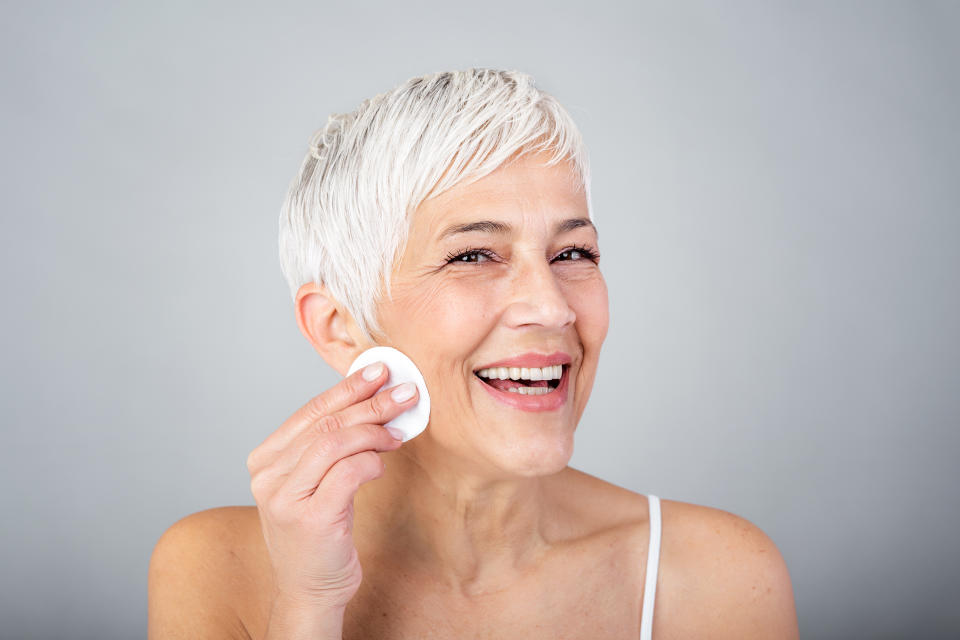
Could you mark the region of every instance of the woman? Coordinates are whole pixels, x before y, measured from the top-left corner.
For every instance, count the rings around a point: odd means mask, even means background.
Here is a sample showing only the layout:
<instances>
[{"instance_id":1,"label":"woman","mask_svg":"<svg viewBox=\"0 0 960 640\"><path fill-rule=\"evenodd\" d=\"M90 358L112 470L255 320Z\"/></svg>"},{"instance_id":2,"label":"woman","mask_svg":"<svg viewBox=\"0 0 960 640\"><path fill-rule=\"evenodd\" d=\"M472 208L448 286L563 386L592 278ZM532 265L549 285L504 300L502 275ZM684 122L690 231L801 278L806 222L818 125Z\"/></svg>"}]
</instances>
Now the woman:
<instances>
[{"instance_id":1,"label":"woman","mask_svg":"<svg viewBox=\"0 0 960 640\"><path fill-rule=\"evenodd\" d=\"M150 563L150 637L325 638L639 638L734 638L795 638L798 634L790 577L779 551L761 529L728 512L637 494L568 467L577 425L588 401L608 323L608 300L590 208L587 160L578 131L562 107L518 72L471 70L424 76L365 102L354 113L334 116L316 137L283 206L280 234L281 257L301 331L327 363L344 376L355 358L372 345L393 346L408 355L422 371L431 396L430 426L416 438L401 443L382 425L418 403L418 394L402 385L378 391L388 372L372 364L308 401L251 453L248 462L256 507L227 507L193 514L172 526L159 541Z\"/></svg>"}]
</instances>

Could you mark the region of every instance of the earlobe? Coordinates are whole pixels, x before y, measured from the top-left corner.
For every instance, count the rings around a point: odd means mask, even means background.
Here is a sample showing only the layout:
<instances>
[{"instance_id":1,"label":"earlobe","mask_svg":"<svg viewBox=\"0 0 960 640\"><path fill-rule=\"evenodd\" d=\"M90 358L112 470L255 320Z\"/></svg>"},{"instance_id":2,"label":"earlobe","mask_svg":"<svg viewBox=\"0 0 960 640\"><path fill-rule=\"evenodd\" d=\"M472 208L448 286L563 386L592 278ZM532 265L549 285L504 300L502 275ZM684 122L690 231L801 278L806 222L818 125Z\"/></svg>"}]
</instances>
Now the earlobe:
<instances>
[{"instance_id":1,"label":"earlobe","mask_svg":"<svg viewBox=\"0 0 960 640\"><path fill-rule=\"evenodd\" d=\"M325 361L339 373L345 375L351 362L364 349L356 341L350 329L354 323L348 312L334 299L325 286L312 282L300 286L295 302L295 313L298 326L303 334Z\"/></svg>"}]
</instances>

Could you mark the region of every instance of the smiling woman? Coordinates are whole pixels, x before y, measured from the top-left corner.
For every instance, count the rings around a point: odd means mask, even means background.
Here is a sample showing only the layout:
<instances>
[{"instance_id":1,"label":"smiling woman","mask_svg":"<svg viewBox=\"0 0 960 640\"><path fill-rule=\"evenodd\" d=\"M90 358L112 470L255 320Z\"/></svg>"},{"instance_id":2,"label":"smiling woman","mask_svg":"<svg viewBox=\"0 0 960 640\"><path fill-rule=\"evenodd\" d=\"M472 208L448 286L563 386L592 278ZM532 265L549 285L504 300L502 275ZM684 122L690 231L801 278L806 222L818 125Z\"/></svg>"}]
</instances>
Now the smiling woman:
<instances>
[{"instance_id":1,"label":"smiling woman","mask_svg":"<svg viewBox=\"0 0 960 640\"><path fill-rule=\"evenodd\" d=\"M731 513L631 492L569 467L575 432L590 395L609 323L607 289L600 267L599 237L590 208L588 163L577 129L563 108L522 73L475 69L419 77L363 103L354 113L335 115L313 140L281 214L281 261L292 291L297 324L314 349L343 376L360 353L373 346L389 346L406 353L422 372L431 396L430 421L422 435L401 444L382 425L418 403L416 388L381 388L388 377L384 366L370 365L308 401L252 452L247 460L256 506L212 509L183 518L163 535L150 562L150 637L341 638L508 637L545 638L793 638L798 636L790 577L777 548L759 528Z\"/></svg>"}]
</instances>

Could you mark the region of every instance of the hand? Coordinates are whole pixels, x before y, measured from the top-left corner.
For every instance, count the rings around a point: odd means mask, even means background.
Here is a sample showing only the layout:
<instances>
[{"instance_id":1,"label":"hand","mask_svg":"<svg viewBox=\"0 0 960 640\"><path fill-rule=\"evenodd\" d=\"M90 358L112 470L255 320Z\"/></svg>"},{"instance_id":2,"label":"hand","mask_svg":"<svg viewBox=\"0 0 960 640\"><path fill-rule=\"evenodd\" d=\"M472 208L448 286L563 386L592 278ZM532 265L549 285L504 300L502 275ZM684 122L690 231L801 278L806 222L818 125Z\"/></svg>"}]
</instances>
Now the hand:
<instances>
[{"instance_id":1,"label":"hand","mask_svg":"<svg viewBox=\"0 0 960 640\"><path fill-rule=\"evenodd\" d=\"M380 477L386 468L377 452L397 450L402 444L382 425L416 404L418 398L414 384L412 397L400 402L392 399L391 392L402 385L373 394L387 379L387 367L381 363L374 363L352 374L299 409L248 456L247 464L251 477L251 489L258 508L264 537L274 571L278 593L285 601L343 610L361 585L362 571L352 537L353 499L361 484ZM362 375L379 365L383 365L373 379L367 381Z\"/></svg>"}]
</instances>

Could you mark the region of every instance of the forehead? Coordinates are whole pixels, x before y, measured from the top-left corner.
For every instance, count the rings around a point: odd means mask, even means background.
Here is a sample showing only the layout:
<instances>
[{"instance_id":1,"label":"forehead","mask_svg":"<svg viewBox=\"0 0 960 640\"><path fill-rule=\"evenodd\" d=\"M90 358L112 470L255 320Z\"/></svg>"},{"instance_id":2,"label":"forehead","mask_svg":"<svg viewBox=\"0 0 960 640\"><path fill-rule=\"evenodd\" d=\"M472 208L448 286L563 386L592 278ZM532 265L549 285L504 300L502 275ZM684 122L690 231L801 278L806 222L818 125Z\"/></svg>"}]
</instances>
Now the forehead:
<instances>
[{"instance_id":1,"label":"forehead","mask_svg":"<svg viewBox=\"0 0 960 640\"><path fill-rule=\"evenodd\" d=\"M413 215L411 225L411 239L430 242L441 242L455 235L455 230L506 232L505 228L489 225L469 228L465 226L480 221L500 222L514 230L527 226L544 226L552 229L569 218L589 218L585 194L579 185L579 179L572 165L565 161L548 167L542 156L524 156L515 162L501 167L480 179L468 184L461 183L443 193L424 202Z\"/></svg>"}]
</instances>

